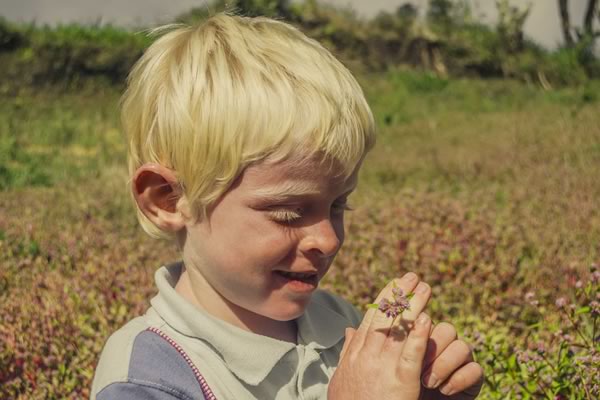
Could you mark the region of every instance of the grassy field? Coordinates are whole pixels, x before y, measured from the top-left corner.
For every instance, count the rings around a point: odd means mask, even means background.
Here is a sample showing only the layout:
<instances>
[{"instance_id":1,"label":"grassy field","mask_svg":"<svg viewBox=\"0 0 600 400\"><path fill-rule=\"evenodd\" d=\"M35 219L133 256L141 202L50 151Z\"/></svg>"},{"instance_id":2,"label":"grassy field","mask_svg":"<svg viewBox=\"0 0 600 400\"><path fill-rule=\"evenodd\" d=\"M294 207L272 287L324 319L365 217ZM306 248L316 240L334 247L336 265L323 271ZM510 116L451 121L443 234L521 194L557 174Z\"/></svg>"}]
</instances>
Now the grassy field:
<instances>
[{"instance_id":1,"label":"grassy field","mask_svg":"<svg viewBox=\"0 0 600 400\"><path fill-rule=\"evenodd\" d=\"M598 314L598 289L600 254L600 82L591 82L584 87L547 91L510 81L443 80L431 75L393 70L386 75L360 77L379 124L378 144L367 160L347 223L347 241L323 286L339 293L363 308L390 278L414 270L434 287L430 311L435 321L451 320L475 347L477 359L485 366L487 383L481 398L598 398L597 369L600 350L596 325ZM32 92L0 98L0 316L0 398L37 399L80 398L88 394L95 363L106 337L131 317L144 312L153 293L153 272L157 267L178 257L173 246L147 238L138 226L127 193L124 147L118 124L118 88L93 88L76 93Z\"/></svg>"}]
</instances>

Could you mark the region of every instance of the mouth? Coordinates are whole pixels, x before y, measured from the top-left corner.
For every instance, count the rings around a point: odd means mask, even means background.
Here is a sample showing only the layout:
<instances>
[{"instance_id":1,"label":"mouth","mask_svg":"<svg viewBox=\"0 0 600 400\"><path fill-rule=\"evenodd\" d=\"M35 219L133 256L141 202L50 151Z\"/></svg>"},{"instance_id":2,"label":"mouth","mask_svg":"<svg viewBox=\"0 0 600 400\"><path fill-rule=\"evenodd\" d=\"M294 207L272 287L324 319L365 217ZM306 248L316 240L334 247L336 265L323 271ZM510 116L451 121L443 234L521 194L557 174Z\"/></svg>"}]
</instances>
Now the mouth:
<instances>
[{"instance_id":1,"label":"mouth","mask_svg":"<svg viewBox=\"0 0 600 400\"><path fill-rule=\"evenodd\" d=\"M318 285L319 278L317 272L294 272L278 270L275 270L274 273L276 275L285 283L289 284L291 288L296 289L293 291L311 291L315 289Z\"/></svg>"}]
</instances>

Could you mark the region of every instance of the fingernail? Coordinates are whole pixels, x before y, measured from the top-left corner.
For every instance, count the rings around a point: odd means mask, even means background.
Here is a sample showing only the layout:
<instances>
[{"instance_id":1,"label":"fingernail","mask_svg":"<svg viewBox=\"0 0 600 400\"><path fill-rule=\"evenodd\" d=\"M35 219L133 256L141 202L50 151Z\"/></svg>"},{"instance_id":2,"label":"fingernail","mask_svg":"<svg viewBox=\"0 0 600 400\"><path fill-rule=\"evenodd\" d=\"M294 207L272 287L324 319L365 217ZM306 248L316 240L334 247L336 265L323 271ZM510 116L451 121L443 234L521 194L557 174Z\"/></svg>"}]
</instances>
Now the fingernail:
<instances>
[{"instance_id":1,"label":"fingernail","mask_svg":"<svg viewBox=\"0 0 600 400\"><path fill-rule=\"evenodd\" d=\"M455 394L454 388L452 386L450 382L447 382L447 383L440 387L440 389L439 389L441 393L447 396L451 396L451 395Z\"/></svg>"},{"instance_id":2,"label":"fingernail","mask_svg":"<svg viewBox=\"0 0 600 400\"><path fill-rule=\"evenodd\" d=\"M417 275L415 273L409 272L406 274L405 274L404 278L409 281L412 281L417 279Z\"/></svg>"},{"instance_id":3,"label":"fingernail","mask_svg":"<svg viewBox=\"0 0 600 400\"><path fill-rule=\"evenodd\" d=\"M440 381L437 377L432 371L429 375L423 377L422 380L423 385L428 388L433 389L437 387L440 383Z\"/></svg>"},{"instance_id":4,"label":"fingernail","mask_svg":"<svg viewBox=\"0 0 600 400\"><path fill-rule=\"evenodd\" d=\"M428 291L428 285L422 282L418 284L415 291L417 293L424 293Z\"/></svg>"}]
</instances>

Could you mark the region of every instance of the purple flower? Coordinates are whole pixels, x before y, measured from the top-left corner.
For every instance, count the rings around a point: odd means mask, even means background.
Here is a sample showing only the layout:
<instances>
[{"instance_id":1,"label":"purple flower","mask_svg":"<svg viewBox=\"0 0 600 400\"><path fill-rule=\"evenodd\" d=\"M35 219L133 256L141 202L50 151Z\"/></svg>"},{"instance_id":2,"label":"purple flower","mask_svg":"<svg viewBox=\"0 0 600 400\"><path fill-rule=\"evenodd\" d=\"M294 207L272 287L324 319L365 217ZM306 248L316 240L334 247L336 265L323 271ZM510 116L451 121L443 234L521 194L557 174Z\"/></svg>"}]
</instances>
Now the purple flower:
<instances>
[{"instance_id":1,"label":"purple flower","mask_svg":"<svg viewBox=\"0 0 600 400\"><path fill-rule=\"evenodd\" d=\"M530 291L525 294L525 300L529 301L533 300L535 296L534 292Z\"/></svg>"},{"instance_id":2,"label":"purple flower","mask_svg":"<svg viewBox=\"0 0 600 400\"><path fill-rule=\"evenodd\" d=\"M530 305L534 306L534 307L539 305L539 301L535 299L535 293L531 291L530 291L525 294L525 299Z\"/></svg>"},{"instance_id":3,"label":"purple flower","mask_svg":"<svg viewBox=\"0 0 600 400\"><path fill-rule=\"evenodd\" d=\"M385 312L389 309L391 305L388 299L385 298L380 301L378 308L380 311Z\"/></svg>"},{"instance_id":4,"label":"purple flower","mask_svg":"<svg viewBox=\"0 0 600 400\"><path fill-rule=\"evenodd\" d=\"M595 300L590 303L591 312L593 316L596 316L600 314L600 303L597 301Z\"/></svg>"},{"instance_id":5,"label":"purple flower","mask_svg":"<svg viewBox=\"0 0 600 400\"><path fill-rule=\"evenodd\" d=\"M403 290L399 288L392 288L393 300L391 301L385 298L380 301L378 306L378 310L382 312L389 318L395 318L399 315L404 311L410 309L409 296L405 295Z\"/></svg>"},{"instance_id":6,"label":"purple flower","mask_svg":"<svg viewBox=\"0 0 600 400\"><path fill-rule=\"evenodd\" d=\"M555 305L559 308L563 308L567 305L567 301L566 298L562 297L560 297L555 301Z\"/></svg>"},{"instance_id":7,"label":"purple flower","mask_svg":"<svg viewBox=\"0 0 600 400\"><path fill-rule=\"evenodd\" d=\"M536 351L540 354L544 354L546 351L546 347L544 343L542 342L538 342L536 345Z\"/></svg>"},{"instance_id":8,"label":"purple flower","mask_svg":"<svg viewBox=\"0 0 600 400\"><path fill-rule=\"evenodd\" d=\"M530 358L527 352L519 351L517 351L516 357L518 362L524 364L530 361Z\"/></svg>"},{"instance_id":9,"label":"purple flower","mask_svg":"<svg viewBox=\"0 0 600 400\"><path fill-rule=\"evenodd\" d=\"M559 338L562 337L563 333L564 332L560 329L558 330L553 334L555 338Z\"/></svg>"},{"instance_id":10,"label":"purple flower","mask_svg":"<svg viewBox=\"0 0 600 400\"><path fill-rule=\"evenodd\" d=\"M573 336L569 334L564 334L562 337L563 340L567 342L571 342L573 340Z\"/></svg>"}]
</instances>

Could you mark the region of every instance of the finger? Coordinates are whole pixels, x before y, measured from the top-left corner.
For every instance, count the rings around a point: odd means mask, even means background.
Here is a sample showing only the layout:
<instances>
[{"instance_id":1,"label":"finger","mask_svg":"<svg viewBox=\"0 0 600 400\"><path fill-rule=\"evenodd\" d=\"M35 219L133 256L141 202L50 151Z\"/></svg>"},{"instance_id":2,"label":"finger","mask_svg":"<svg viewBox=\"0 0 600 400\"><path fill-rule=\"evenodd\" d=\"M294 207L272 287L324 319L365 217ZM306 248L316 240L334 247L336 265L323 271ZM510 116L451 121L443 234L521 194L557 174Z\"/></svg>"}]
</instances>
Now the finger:
<instances>
[{"instance_id":1,"label":"finger","mask_svg":"<svg viewBox=\"0 0 600 400\"><path fill-rule=\"evenodd\" d=\"M464 398L475 398L479 393L484 381L484 375L482 366L475 362L470 362L453 373L451 376L439 389L442 394L449 396L459 393L465 395Z\"/></svg>"},{"instance_id":2,"label":"finger","mask_svg":"<svg viewBox=\"0 0 600 400\"><path fill-rule=\"evenodd\" d=\"M456 330L452 324L445 322L441 322L433 328L428 342L428 346L424 361L424 369L429 372L429 367L433 362L451 343L457 339L457 334ZM425 378L423 381L425 386L428 387L425 383Z\"/></svg>"},{"instance_id":3,"label":"finger","mask_svg":"<svg viewBox=\"0 0 600 400\"><path fill-rule=\"evenodd\" d=\"M379 333L384 340L386 336L392 321L383 314L379 310L370 308L368 309L362 322L355 334L353 341L355 344L355 348L361 349L364 345L369 332L379 329L378 327L383 327L384 332ZM402 277L391 282L380 292L375 301L375 303L379 303L383 298L392 298L392 290L395 286L399 287L404 286L409 290L411 290L418 284L418 278L416 274L409 272ZM374 317L378 320L371 327Z\"/></svg>"},{"instance_id":4,"label":"finger","mask_svg":"<svg viewBox=\"0 0 600 400\"><path fill-rule=\"evenodd\" d=\"M372 318L369 328L369 333L366 337L364 346L367 351L380 352L390 331L391 326L395 319L378 310L373 310L375 313ZM406 294L411 293L419 283L418 277L414 273L409 273L399 280L396 280L383 291L386 292L385 298L391 301L394 297L393 290L395 288L401 289Z\"/></svg>"},{"instance_id":5,"label":"finger","mask_svg":"<svg viewBox=\"0 0 600 400\"><path fill-rule=\"evenodd\" d=\"M389 331L388 337L382 351L395 351L397 356L401 353L403 344L415 321L424 309L431 295L431 288L424 282L419 282L414 291L409 303L410 307L394 320L392 326Z\"/></svg>"},{"instance_id":6,"label":"finger","mask_svg":"<svg viewBox=\"0 0 600 400\"><path fill-rule=\"evenodd\" d=\"M422 383L428 388L437 388L441 383L445 381L456 371L462 366L474 360L473 359L471 348L463 341L459 340L455 340L449 344L433 362L426 372L423 375Z\"/></svg>"},{"instance_id":7,"label":"finger","mask_svg":"<svg viewBox=\"0 0 600 400\"><path fill-rule=\"evenodd\" d=\"M416 321L407 338L397 364L396 371L399 379L405 382L415 381L418 382L421 372L431 325L431 320L427 314L422 313ZM387 357L393 357L393 355L387 355Z\"/></svg>"},{"instance_id":8,"label":"finger","mask_svg":"<svg viewBox=\"0 0 600 400\"><path fill-rule=\"evenodd\" d=\"M345 339L343 347L340 354L340 362L344 357L350 346L350 344L354 335L356 331L354 328L348 327L350 328L346 328L345 333Z\"/></svg>"}]
</instances>

